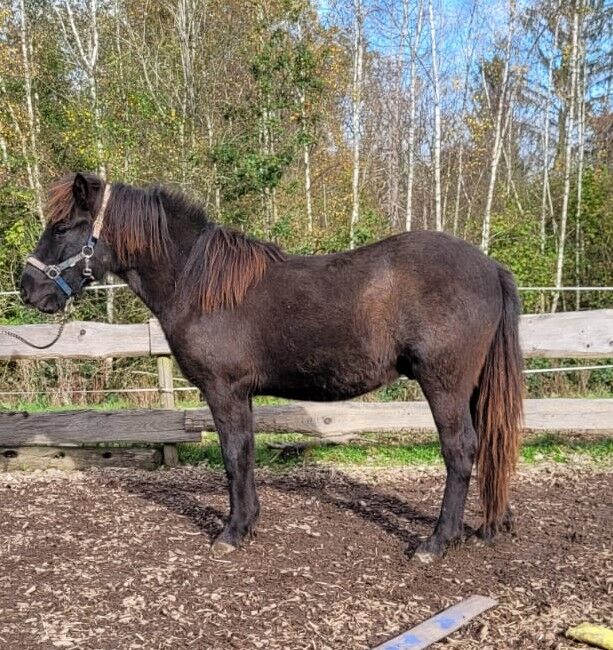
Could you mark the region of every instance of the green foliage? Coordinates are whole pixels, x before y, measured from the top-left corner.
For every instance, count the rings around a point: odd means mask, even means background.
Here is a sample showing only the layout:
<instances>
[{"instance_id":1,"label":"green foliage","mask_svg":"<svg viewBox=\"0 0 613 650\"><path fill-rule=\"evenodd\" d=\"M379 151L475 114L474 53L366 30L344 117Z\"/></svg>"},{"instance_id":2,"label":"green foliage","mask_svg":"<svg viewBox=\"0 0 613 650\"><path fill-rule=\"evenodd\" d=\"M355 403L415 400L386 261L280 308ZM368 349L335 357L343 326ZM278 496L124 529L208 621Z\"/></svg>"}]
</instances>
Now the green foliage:
<instances>
[{"instance_id":1,"label":"green foliage","mask_svg":"<svg viewBox=\"0 0 613 650\"><path fill-rule=\"evenodd\" d=\"M552 284L556 261L555 243L550 237L546 242L545 251L541 253L540 225L537 215L526 212L522 215L515 209L509 207L502 213L492 215L490 255L504 264L514 273L517 283L521 286L548 286ZM542 294L535 293L522 293L523 307L526 313L541 311ZM549 295L545 298L549 300Z\"/></svg>"},{"instance_id":2,"label":"green foliage","mask_svg":"<svg viewBox=\"0 0 613 650\"><path fill-rule=\"evenodd\" d=\"M582 203L580 221L580 235L578 244L575 237L571 237L569 255L566 256L565 277L573 278L573 282L585 286L613 286L613 194L611 172L604 166L594 167L590 166L584 171L582 187ZM583 307L600 308L611 306L611 294L600 293L583 296L586 300ZM574 191L571 207L576 232L577 195ZM579 248L580 266L578 272L574 265L577 244Z\"/></svg>"},{"instance_id":3,"label":"green foliage","mask_svg":"<svg viewBox=\"0 0 613 650\"><path fill-rule=\"evenodd\" d=\"M371 209L364 209L361 214L355 229L355 237L356 245L363 245L380 239L389 233L389 227L383 215Z\"/></svg>"}]
</instances>

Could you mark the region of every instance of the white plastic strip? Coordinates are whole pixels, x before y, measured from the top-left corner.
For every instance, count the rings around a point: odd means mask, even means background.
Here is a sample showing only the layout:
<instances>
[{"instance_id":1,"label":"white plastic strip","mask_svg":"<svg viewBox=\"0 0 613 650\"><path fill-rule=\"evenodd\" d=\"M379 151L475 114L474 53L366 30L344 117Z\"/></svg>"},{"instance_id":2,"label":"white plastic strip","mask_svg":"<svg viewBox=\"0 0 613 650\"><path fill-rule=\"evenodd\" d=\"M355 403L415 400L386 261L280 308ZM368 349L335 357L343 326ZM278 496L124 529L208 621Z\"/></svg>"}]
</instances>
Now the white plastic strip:
<instances>
[{"instance_id":1,"label":"white plastic strip","mask_svg":"<svg viewBox=\"0 0 613 650\"><path fill-rule=\"evenodd\" d=\"M613 291L613 287L597 287L593 286L583 287L546 287L548 286L540 287L523 287L521 286L517 288L520 291L605 291L603 292Z\"/></svg>"},{"instance_id":2,"label":"white plastic strip","mask_svg":"<svg viewBox=\"0 0 613 650\"><path fill-rule=\"evenodd\" d=\"M474 595L447 609L389 641L378 646L373 650L422 650L452 633L480 614L497 605L497 601L487 596Z\"/></svg>"},{"instance_id":3,"label":"white plastic strip","mask_svg":"<svg viewBox=\"0 0 613 650\"><path fill-rule=\"evenodd\" d=\"M163 391L159 388L152 388L135 388L101 389L82 389L70 390L66 391L72 394L101 394L126 393L171 392L170 390L165 390ZM0 391L0 395L13 395L46 394L50 394L57 391L45 390L31 390L27 391ZM200 390L196 387L177 387L172 389L172 392L197 391Z\"/></svg>"}]
</instances>

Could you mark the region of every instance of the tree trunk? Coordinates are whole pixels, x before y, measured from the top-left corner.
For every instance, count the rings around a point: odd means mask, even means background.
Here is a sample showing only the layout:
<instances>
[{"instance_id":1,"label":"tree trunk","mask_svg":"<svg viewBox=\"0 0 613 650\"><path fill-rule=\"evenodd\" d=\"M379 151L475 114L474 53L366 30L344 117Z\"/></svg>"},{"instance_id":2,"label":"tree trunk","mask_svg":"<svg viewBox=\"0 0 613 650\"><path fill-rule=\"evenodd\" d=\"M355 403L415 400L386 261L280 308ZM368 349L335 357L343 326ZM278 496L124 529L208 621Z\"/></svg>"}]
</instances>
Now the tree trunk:
<instances>
[{"instance_id":1,"label":"tree trunk","mask_svg":"<svg viewBox=\"0 0 613 650\"><path fill-rule=\"evenodd\" d=\"M499 100L496 112L494 139L491 156L490 169L490 176L483 222L481 248L486 254L489 253L491 222L491 213L499 163L503 144L504 129L503 128L503 119L504 107L508 92L512 38L514 23L514 13L515 9L513 0L510 0L510 8L509 27L505 53L505 59Z\"/></svg>"},{"instance_id":2,"label":"tree trunk","mask_svg":"<svg viewBox=\"0 0 613 650\"><path fill-rule=\"evenodd\" d=\"M37 213L42 229L45 225L45 220L43 206L43 192L40 177L37 138L37 124L33 97L31 55L30 39L28 29L25 0L20 0L20 35L25 91L25 100L28 118L31 169L32 187L35 197Z\"/></svg>"},{"instance_id":3,"label":"tree trunk","mask_svg":"<svg viewBox=\"0 0 613 650\"><path fill-rule=\"evenodd\" d=\"M307 230L310 235L313 231L313 213L312 204L311 181L311 175L310 154L309 143L305 141L302 146L303 152L305 195L307 219ZM306 128L306 99L304 90L301 90L300 94L301 116L303 129Z\"/></svg>"},{"instance_id":4,"label":"tree trunk","mask_svg":"<svg viewBox=\"0 0 613 650\"><path fill-rule=\"evenodd\" d=\"M543 180L541 200L540 225L540 246L541 254L545 254L546 238L546 222L548 201L549 185L549 149L550 127L550 117L551 97L553 78L553 70L554 54L558 47L559 19L556 19L553 49L548 61L547 77L546 96L544 112L543 129Z\"/></svg>"},{"instance_id":5,"label":"tree trunk","mask_svg":"<svg viewBox=\"0 0 613 650\"><path fill-rule=\"evenodd\" d=\"M440 91L436 45L436 35L433 11L433 1L429 0L428 9L431 46L432 68L434 103L434 131L433 138L434 160L435 209L435 220L436 230L441 231L443 227L441 199L441 126L440 103Z\"/></svg>"},{"instance_id":6,"label":"tree trunk","mask_svg":"<svg viewBox=\"0 0 613 650\"><path fill-rule=\"evenodd\" d=\"M459 124L459 128L463 129L466 116L470 74L474 56L474 50L475 46L472 40L472 32L477 6L476 1L472 6L467 35L467 43L471 44L470 54L466 54L466 61L464 79L464 89L462 101L462 106ZM460 132L457 175L453 223L453 235L457 236L459 225L460 194L463 186L464 156L464 143L463 134Z\"/></svg>"},{"instance_id":7,"label":"tree trunk","mask_svg":"<svg viewBox=\"0 0 613 650\"><path fill-rule=\"evenodd\" d=\"M352 209L350 227L350 249L356 248L356 229L359 218L359 208L360 158L362 95L363 73L363 27L362 0L354 0L354 28L353 61L352 110L353 150L352 193Z\"/></svg>"},{"instance_id":8,"label":"tree trunk","mask_svg":"<svg viewBox=\"0 0 613 650\"><path fill-rule=\"evenodd\" d=\"M400 162L401 152L398 144L402 142L401 115L401 106L403 98L404 67L403 53L405 49L409 20L409 3L405 0L403 4L401 24L394 64L394 90L392 100L393 104L391 114L391 127L388 141L390 145L388 167L388 180L389 184L388 195L388 214L392 228L397 228L399 224L399 210Z\"/></svg>"},{"instance_id":9,"label":"tree trunk","mask_svg":"<svg viewBox=\"0 0 613 650\"><path fill-rule=\"evenodd\" d=\"M578 153L577 176L577 204L576 211L575 256L576 286L580 287L581 275L581 227L582 205L582 180L584 165L585 141L585 106L587 63L582 38L581 57L582 61L581 68L581 82L577 84L578 120ZM581 304L581 292L577 289L575 309L579 312Z\"/></svg>"},{"instance_id":10,"label":"tree trunk","mask_svg":"<svg viewBox=\"0 0 613 650\"><path fill-rule=\"evenodd\" d=\"M569 106L565 141L564 176L564 186L560 222L558 252L555 280L556 291L552 299L552 313L557 310L560 294L559 289L562 285L564 256L565 251L568 208L570 193L570 183L572 163L572 147L574 124L577 75L577 61L579 18L579 9L576 2L573 11L571 38L572 44L570 63L571 72L570 85L568 90Z\"/></svg>"},{"instance_id":11,"label":"tree trunk","mask_svg":"<svg viewBox=\"0 0 613 650\"><path fill-rule=\"evenodd\" d=\"M413 223L413 199L415 147L416 94L416 86L415 82L417 50L421 33L423 12L423 0L420 0L418 6L418 13L416 21L416 27L414 36L410 40L410 83L409 87L410 119L408 138L408 154L407 187L405 221L405 231L411 231ZM408 11L409 0L403 0L406 5L406 10Z\"/></svg>"}]
</instances>

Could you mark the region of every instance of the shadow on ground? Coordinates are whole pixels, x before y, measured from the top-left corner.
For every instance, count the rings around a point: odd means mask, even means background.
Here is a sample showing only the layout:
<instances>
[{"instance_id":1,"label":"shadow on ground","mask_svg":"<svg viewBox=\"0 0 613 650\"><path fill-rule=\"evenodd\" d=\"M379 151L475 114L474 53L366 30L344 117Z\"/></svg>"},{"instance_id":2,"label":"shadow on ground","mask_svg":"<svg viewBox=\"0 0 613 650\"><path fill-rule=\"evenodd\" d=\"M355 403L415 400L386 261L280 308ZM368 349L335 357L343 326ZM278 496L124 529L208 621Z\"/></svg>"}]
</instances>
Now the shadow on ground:
<instances>
[{"instance_id":1,"label":"shadow on ground","mask_svg":"<svg viewBox=\"0 0 613 650\"><path fill-rule=\"evenodd\" d=\"M423 539L410 529L429 527L433 530L437 518L424 514L409 502L382 489L362 482L335 469L318 468L307 473L295 472L259 475L256 481L260 492L276 491L281 493L299 495L308 499L316 499L341 510L350 512L373 524L407 545L407 553L412 553ZM187 484L184 476L166 472L160 482L160 474L128 477L121 483L121 487L131 493L162 506L177 514L190 518L212 541L221 530L224 519L228 513L201 502L211 496L227 495L227 489L222 472L198 470ZM274 510L274 502L270 503L271 494L266 494L261 499L267 499L267 506ZM472 533L473 529L467 526L466 535Z\"/></svg>"}]
</instances>

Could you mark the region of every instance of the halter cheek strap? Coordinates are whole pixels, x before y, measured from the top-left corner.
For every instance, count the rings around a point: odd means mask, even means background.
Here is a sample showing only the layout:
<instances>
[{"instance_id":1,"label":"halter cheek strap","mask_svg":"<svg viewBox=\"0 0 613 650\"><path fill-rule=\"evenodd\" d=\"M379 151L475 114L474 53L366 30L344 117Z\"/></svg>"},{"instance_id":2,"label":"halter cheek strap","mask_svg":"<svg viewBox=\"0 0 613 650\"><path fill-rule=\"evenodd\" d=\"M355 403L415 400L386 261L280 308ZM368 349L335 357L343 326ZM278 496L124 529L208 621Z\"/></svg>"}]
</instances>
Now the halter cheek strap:
<instances>
[{"instance_id":1,"label":"halter cheek strap","mask_svg":"<svg viewBox=\"0 0 613 650\"><path fill-rule=\"evenodd\" d=\"M33 266L45 274L49 279L53 280L67 297L71 297L75 292L66 280L62 277L62 273L67 269L73 267L81 261L85 259L85 264L82 275L83 279L80 288L93 278L92 271L90 265L90 260L94 253L96 244L98 240L103 227L105 214L111 193L111 185L106 183L101 204L93 224L92 231L87 242L82 248L80 252L57 264L53 264L49 265L42 262L33 256L26 257L26 264Z\"/></svg>"}]
</instances>

